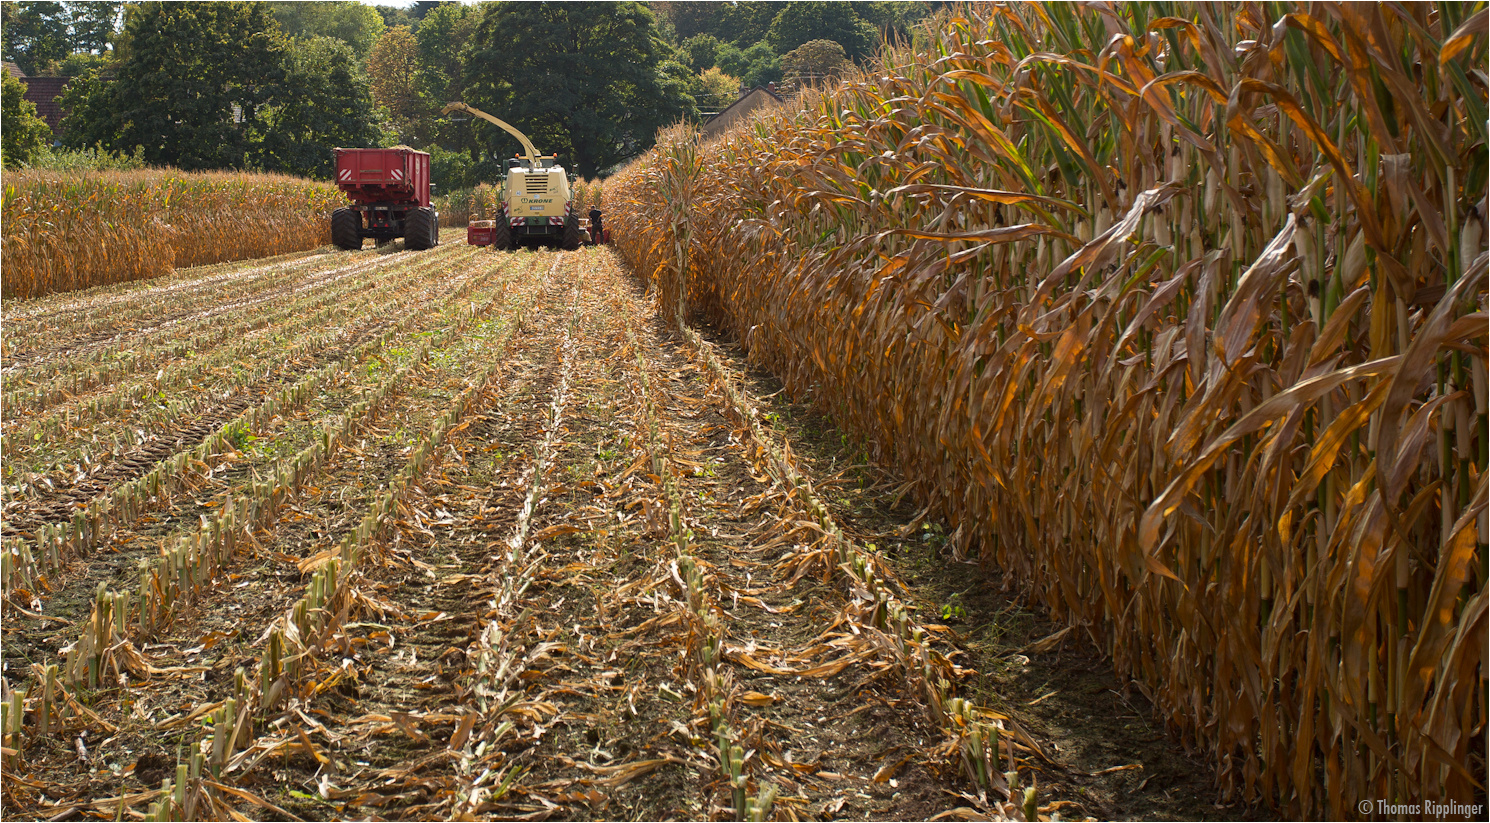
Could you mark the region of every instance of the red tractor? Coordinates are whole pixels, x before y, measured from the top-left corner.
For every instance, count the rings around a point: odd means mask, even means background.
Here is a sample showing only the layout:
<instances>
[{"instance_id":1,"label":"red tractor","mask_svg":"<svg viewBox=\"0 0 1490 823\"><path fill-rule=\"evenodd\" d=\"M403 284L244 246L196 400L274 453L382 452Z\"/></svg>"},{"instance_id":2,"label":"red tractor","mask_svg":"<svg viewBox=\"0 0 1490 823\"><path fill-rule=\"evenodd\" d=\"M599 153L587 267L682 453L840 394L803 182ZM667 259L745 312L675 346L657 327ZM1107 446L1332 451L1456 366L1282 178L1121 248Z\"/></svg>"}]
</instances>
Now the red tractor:
<instances>
[{"instance_id":1,"label":"red tractor","mask_svg":"<svg viewBox=\"0 0 1490 823\"><path fill-rule=\"evenodd\" d=\"M332 240L341 249L353 250L362 248L364 238L373 237L379 245L403 236L407 250L423 250L438 245L439 215L431 206L430 154L407 148L372 149L350 149L336 148L337 184L352 202L351 206L335 209L331 216Z\"/></svg>"}]
</instances>

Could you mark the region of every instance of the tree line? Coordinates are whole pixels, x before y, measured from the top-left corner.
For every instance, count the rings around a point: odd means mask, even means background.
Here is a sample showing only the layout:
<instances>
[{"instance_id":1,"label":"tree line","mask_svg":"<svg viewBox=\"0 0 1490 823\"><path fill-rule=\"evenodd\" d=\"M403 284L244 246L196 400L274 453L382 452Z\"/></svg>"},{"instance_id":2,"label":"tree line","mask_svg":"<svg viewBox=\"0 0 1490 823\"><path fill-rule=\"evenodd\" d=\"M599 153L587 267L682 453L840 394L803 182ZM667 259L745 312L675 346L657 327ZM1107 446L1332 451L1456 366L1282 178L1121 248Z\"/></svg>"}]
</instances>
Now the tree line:
<instances>
[{"instance_id":1,"label":"tree line","mask_svg":"<svg viewBox=\"0 0 1490 823\"><path fill-rule=\"evenodd\" d=\"M27 73L73 76L63 96L62 144L140 156L148 164L194 170L224 168L257 169L326 178L333 174L332 147L406 145L432 152L435 181L450 189L499 178L503 160L517 150L516 140L482 122L454 122L438 115L445 101L462 100L511 122L581 175L593 176L650 147L658 127L684 119L697 120L732 103L742 86L821 80L871 56L882 39L904 37L933 4L874 2L696 2L460 3L423 0L405 8L346 2L185 2L179 3L3 2L3 54ZM8 132L23 120L8 83L4 116ZM25 151L5 141L6 165L24 161Z\"/></svg>"}]
</instances>

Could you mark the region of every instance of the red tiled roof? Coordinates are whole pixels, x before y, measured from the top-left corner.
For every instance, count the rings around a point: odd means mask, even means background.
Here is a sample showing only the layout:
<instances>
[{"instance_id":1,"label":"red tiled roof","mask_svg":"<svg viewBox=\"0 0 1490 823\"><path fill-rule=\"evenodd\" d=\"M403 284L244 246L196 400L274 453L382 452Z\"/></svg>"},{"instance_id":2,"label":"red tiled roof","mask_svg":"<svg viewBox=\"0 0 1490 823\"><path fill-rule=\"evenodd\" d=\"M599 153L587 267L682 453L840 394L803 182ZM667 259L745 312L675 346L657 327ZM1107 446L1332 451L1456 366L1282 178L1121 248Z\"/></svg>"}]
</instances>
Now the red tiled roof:
<instances>
[{"instance_id":1,"label":"red tiled roof","mask_svg":"<svg viewBox=\"0 0 1490 823\"><path fill-rule=\"evenodd\" d=\"M24 76L20 79L26 86L25 99L35 104L39 116L44 119L55 134L60 134L59 126L64 114L58 104L57 99L71 78L65 77L46 77Z\"/></svg>"},{"instance_id":2,"label":"red tiled roof","mask_svg":"<svg viewBox=\"0 0 1490 823\"><path fill-rule=\"evenodd\" d=\"M20 69L18 65L9 61L3 61L3 68L6 73L17 78L23 78L27 75Z\"/></svg>"}]
</instances>

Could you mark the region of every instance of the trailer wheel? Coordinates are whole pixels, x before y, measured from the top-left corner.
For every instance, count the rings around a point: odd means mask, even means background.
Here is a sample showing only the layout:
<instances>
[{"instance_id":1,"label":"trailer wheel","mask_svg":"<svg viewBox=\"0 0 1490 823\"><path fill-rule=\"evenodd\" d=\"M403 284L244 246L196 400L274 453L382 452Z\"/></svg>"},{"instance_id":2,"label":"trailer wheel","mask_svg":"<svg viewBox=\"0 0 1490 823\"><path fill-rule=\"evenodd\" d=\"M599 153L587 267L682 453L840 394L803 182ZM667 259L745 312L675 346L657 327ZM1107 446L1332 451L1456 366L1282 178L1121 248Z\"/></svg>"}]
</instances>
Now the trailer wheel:
<instances>
[{"instance_id":1,"label":"trailer wheel","mask_svg":"<svg viewBox=\"0 0 1490 823\"><path fill-rule=\"evenodd\" d=\"M500 212L494 222L492 247L496 250L509 252L514 251L516 247L513 241L509 219L505 212Z\"/></svg>"},{"instance_id":2,"label":"trailer wheel","mask_svg":"<svg viewBox=\"0 0 1490 823\"><path fill-rule=\"evenodd\" d=\"M359 213L353 209L344 207L333 211L331 217L331 231L333 244L344 250L357 250L362 248L363 242L359 234L361 226L361 219Z\"/></svg>"},{"instance_id":3,"label":"trailer wheel","mask_svg":"<svg viewBox=\"0 0 1490 823\"><path fill-rule=\"evenodd\" d=\"M432 209L424 208L418 208L408 212L405 222L405 248L409 250L426 250L432 246L436 238L436 219Z\"/></svg>"},{"instance_id":4,"label":"trailer wheel","mask_svg":"<svg viewBox=\"0 0 1490 823\"><path fill-rule=\"evenodd\" d=\"M581 241L578 217L572 212L565 217L564 228L560 245L563 249L572 251L578 249Z\"/></svg>"}]
</instances>

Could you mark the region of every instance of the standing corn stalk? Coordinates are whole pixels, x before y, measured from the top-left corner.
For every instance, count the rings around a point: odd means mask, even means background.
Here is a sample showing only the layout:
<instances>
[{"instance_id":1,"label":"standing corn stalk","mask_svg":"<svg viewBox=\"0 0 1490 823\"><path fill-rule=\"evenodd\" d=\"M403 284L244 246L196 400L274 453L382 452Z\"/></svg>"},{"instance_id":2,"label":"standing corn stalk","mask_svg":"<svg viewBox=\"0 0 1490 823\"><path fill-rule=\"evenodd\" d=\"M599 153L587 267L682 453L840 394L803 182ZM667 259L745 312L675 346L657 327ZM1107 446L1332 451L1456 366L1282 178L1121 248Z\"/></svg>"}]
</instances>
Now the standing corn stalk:
<instances>
[{"instance_id":1,"label":"standing corn stalk","mask_svg":"<svg viewBox=\"0 0 1490 823\"><path fill-rule=\"evenodd\" d=\"M681 328L688 308L687 292L692 238L692 213L702 158L700 153L699 132L689 124L678 124L659 133L656 151L659 161L650 182L651 194L662 206L666 219L664 233L671 253L666 267L658 275L658 297L664 317L677 328Z\"/></svg>"},{"instance_id":2,"label":"standing corn stalk","mask_svg":"<svg viewBox=\"0 0 1490 823\"><path fill-rule=\"evenodd\" d=\"M618 250L645 277L664 278L686 231L691 308L730 330L792 389L812 396L915 484L922 503L954 525L953 552L981 554L1061 619L1098 627L1118 672L1137 681L1183 738L1211 752L1226 792L1312 816L1354 816L1359 798L1470 803L1485 790L1487 649L1486 220L1486 8L1484 4L1291 6L1158 3L1085 11L1063 4L982 7L940 21L917 46L888 50L875 70L751 119L703 148L684 219L658 181L676 160L666 145L611 178Z\"/></svg>"},{"instance_id":3,"label":"standing corn stalk","mask_svg":"<svg viewBox=\"0 0 1490 823\"><path fill-rule=\"evenodd\" d=\"M281 175L220 172L185 173L168 169L69 173L21 171L7 173L0 201L0 238L5 297L24 298L170 274L174 269L310 249L330 241L325 215L342 200L334 185Z\"/></svg>"}]
</instances>

